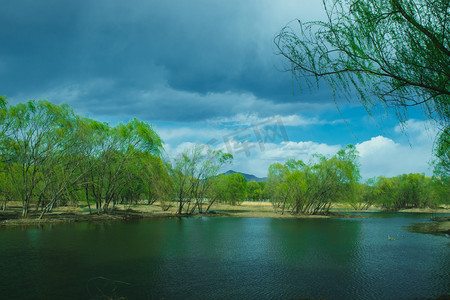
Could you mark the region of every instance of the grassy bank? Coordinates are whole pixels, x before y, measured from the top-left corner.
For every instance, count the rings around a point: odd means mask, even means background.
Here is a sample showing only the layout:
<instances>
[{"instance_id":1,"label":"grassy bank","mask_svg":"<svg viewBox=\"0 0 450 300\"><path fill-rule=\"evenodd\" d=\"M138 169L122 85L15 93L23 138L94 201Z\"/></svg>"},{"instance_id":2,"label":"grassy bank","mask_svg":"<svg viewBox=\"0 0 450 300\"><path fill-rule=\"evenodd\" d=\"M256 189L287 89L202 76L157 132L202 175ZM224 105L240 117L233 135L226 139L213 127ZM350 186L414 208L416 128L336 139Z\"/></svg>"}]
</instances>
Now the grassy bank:
<instances>
[{"instance_id":1,"label":"grassy bank","mask_svg":"<svg viewBox=\"0 0 450 300\"><path fill-rule=\"evenodd\" d=\"M88 206L68 206L55 208L52 212L47 214L41 219L39 219L40 211L30 211L29 216L25 218L21 217L21 208L19 203L11 202L6 211L0 211L0 225L5 226L48 224L79 222L99 222L116 221L137 218L178 217L176 202L167 211L163 210L158 202L151 205L117 205L107 214L102 213L98 214L95 210L89 211ZM240 205L232 206L234 205L218 203L207 213L191 215L193 217L205 216L212 217L249 217L272 218L325 217L327 216L296 216L288 214L281 214L275 212L270 202L245 202Z\"/></svg>"},{"instance_id":2,"label":"grassy bank","mask_svg":"<svg viewBox=\"0 0 450 300\"><path fill-rule=\"evenodd\" d=\"M21 207L19 202L10 202L6 211L0 211L0 226L17 226L79 222L108 222L119 221L138 218L178 217L176 202L167 211L162 210L159 202L149 205L117 205L107 214L98 214L93 211L90 212L87 206L67 206L55 208L53 212L47 214L41 219L39 219L40 212L32 210L27 218L21 218ZM218 203L214 204L213 208L208 214L197 214L192 217L202 216L215 217L246 217L269 218L319 218L342 217L360 217L362 216L347 214L353 212L360 212L345 204L335 204L332 208L330 214L326 216L322 215L294 215L287 213L276 212L270 202L250 202L246 201L239 205L233 205L222 203ZM443 219L437 222L429 223L422 223L414 224L412 231L427 233L450 233L450 221ZM438 209L413 209L401 210L401 212L422 213L450 213L450 209L447 207ZM381 211L381 209L376 207L371 207L369 211Z\"/></svg>"}]
</instances>

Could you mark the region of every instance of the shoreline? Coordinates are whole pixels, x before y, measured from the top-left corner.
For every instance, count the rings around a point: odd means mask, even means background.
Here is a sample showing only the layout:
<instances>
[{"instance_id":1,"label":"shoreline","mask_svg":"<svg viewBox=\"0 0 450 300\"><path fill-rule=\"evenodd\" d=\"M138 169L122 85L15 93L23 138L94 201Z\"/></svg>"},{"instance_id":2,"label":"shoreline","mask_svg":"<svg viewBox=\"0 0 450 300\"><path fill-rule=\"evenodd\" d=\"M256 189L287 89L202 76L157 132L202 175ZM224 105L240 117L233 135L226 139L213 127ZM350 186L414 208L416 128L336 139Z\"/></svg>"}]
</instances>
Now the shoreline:
<instances>
[{"instance_id":1,"label":"shoreline","mask_svg":"<svg viewBox=\"0 0 450 300\"><path fill-rule=\"evenodd\" d=\"M368 210L361 210L353 209L347 206L338 204L333 207L328 215L293 215L289 213L282 214L274 210L271 202L247 202L247 201L237 206L219 203L213 206L214 209L207 213L198 213L191 215L180 215L176 214L176 206L171 207L168 211L163 211L158 203L147 205L140 204L136 205L118 205L107 214L103 213L98 214L95 212L90 214L86 207L70 206L56 208L53 212L45 215L42 219L38 219L40 212L32 211L27 218L21 218L21 207L12 205L5 211L0 211L0 227L40 226L54 224L63 224L79 222L106 223L123 221L135 219L157 218L204 217L228 217L292 219L333 218L370 218L371 216L362 215L357 213L379 213L387 212L373 206ZM438 217L434 222L418 223L411 224L408 229L414 232L444 235L450 235L450 217ZM431 209L427 208L422 209L414 208L412 209L402 209L397 212L405 213L450 214L450 208Z\"/></svg>"}]
</instances>

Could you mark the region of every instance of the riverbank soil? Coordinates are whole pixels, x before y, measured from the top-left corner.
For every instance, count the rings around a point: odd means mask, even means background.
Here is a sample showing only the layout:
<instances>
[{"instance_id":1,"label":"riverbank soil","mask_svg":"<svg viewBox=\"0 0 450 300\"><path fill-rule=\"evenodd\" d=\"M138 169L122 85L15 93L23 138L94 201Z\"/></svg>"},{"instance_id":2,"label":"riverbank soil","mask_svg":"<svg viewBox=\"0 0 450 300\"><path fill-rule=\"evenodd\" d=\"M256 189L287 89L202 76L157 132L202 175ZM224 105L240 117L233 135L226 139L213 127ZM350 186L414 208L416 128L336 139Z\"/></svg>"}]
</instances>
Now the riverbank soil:
<instances>
[{"instance_id":1,"label":"riverbank soil","mask_svg":"<svg viewBox=\"0 0 450 300\"><path fill-rule=\"evenodd\" d=\"M440 218L436 218L434 222L428 223L415 223L411 225L408 229L413 232L424 233L432 234L445 235L450 236L450 217L442 217Z\"/></svg>"},{"instance_id":2,"label":"riverbank soil","mask_svg":"<svg viewBox=\"0 0 450 300\"><path fill-rule=\"evenodd\" d=\"M31 225L82 222L107 222L138 218L173 217L180 217L177 214L177 203L174 202L168 209L163 210L160 203L156 202L151 205L142 204L132 205L117 205L106 214L92 211L87 206L71 206L57 207L50 213L45 214L42 219L39 219L40 211L31 210L27 218L21 217L21 207L20 202L9 202L6 211L0 211L0 226L10 226ZM246 201L239 205L233 205L222 203L214 203L208 213L196 214L192 217L206 216L211 217L246 217L269 218L319 218L342 217L362 217L361 215L349 213L360 212L345 204L335 204L332 208L329 215L293 215L288 212L283 213L275 210L271 202L256 202ZM450 222L449 218L439 218L436 222L428 223L417 223L411 226L410 230L421 233L450 234ZM447 207L438 209L414 209L402 210L399 212L424 213L450 213L450 209ZM378 207L370 207L370 211L381 211ZM207 208L206 203L203 209Z\"/></svg>"},{"instance_id":3,"label":"riverbank soil","mask_svg":"<svg viewBox=\"0 0 450 300\"><path fill-rule=\"evenodd\" d=\"M163 210L160 203L156 202L151 205L142 204L132 205L117 205L107 213L98 213L94 210L90 211L87 206L71 206L57 207L50 213L45 214L42 219L39 219L40 211L31 210L26 218L21 217L21 207L19 202L10 202L6 211L0 211L0 225L6 226L54 223L65 223L90 221L95 222L112 221L136 218L175 217L180 217L177 213L177 203L173 203L168 209ZM298 216L287 213L283 214L275 212L274 208L270 202L245 202L240 205L233 205L221 203L215 203L207 213L196 214L190 216L195 217L207 216L210 217L257 217L280 218L311 217L327 217L325 216ZM205 204L203 210L208 206Z\"/></svg>"}]
</instances>

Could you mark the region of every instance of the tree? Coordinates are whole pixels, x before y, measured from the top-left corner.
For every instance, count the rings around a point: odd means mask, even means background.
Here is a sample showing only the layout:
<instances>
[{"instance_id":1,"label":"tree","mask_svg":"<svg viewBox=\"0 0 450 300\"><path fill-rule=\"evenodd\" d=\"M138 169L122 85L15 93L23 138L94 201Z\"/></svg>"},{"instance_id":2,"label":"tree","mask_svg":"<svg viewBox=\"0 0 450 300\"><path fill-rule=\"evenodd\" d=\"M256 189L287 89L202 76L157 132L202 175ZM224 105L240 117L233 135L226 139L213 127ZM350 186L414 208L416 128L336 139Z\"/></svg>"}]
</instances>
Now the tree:
<instances>
[{"instance_id":1,"label":"tree","mask_svg":"<svg viewBox=\"0 0 450 300\"><path fill-rule=\"evenodd\" d=\"M286 166L279 163L275 163L270 165L265 190L271 200L273 205L275 209L281 208L283 214L289 195L289 187L287 181L288 171Z\"/></svg>"},{"instance_id":2,"label":"tree","mask_svg":"<svg viewBox=\"0 0 450 300\"><path fill-rule=\"evenodd\" d=\"M12 119L8 118L7 107L7 98L4 96L0 96L0 141L4 141L3 140L5 133L8 129L11 120Z\"/></svg>"},{"instance_id":3,"label":"tree","mask_svg":"<svg viewBox=\"0 0 450 300\"><path fill-rule=\"evenodd\" d=\"M434 164L434 175L444 180L450 180L450 127L447 127L441 134L437 141L435 149L436 160Z\"/></svg>"},{"instance_id":4,"label":"tree","mask_svg":"<svg viewBox=\"0 0 450 300\"><path fill-rule=\"evenodd\" d=\"M126 164L124 172L124 180L119 197L121 198L116 200L122 204L136 204L141 200L146 200L148 205L152 205L158 200L162 209L167 211L171 206L171 202L173 199L173 181L169 174L170 166L159 157L147 152L137 152L135 156Z\"/></svg>"},{"instance_id":5,"label":"tree","mask_svg":"<svg viewBox=\"0 0 450 300\"><path fill-rule=\"evenodd\" d=\"M341 149L337 154L330 158L320 155L314 155L315 161L308 164L293 159L289 160L283 165L277 163L270 166L266 188L269 195L276 210L280 209L282 214L287 211L293 214L303 213L308 214L328 213L332 203L341 201L345 201L354 196L359 178L359 167L357 162L358 154L354 145L349 145L345 149Z\"/></svg>"},{"instance_id":6,"label":"tree","mask_svg":"<svg viewBox=\"0 0 450 300\"><path fill-rule=\"evenodd\" d=\"M5 159L9 156L8 153L10 150L8 146L11 145L10 140L5 134L7 132L11 118L8 118L7 101L5 96L0 96L0 193L2 200L1 209L4 210L6 209L6 202L12 198L11 194L13 190L10 180L11 179L7 172Z\"/></svg>"},{"instance_id":7,"label":"tree","mask_svg":"<svg viewBox=\"0 0 450 300\"><path fill-rule=\"evenodd\" d=\"M231 154L224 153L221 151L216 151L202 145L197 144L192 147L187 149L175 159L172 171L172 175L174 186L175 197L178 203L178 214L186 213L191 214L197 209L202 214L204 201L210 193L210 189L219 170L222 166L230 162L233 158ZM210 200L210 204L207 208L207 211L212 204Z\"/></svg>"},{"instance_id":8,"label":"tree","mask_svg":"<svg viewBox=\"0 0 450 300\"><path fill-rule=\"evenodd\" d=\"M254 201L258 201L262 200L263 193L263 189L259 183L254 181L249 181L247 184L247 196L248 200Z\"/></svg>"},{"instance_id":9,"label":"tree","mask_svg":"<svg viewBox=\"0 0 450 300\"><path fill-rule=\"evenodd\" d=\"M366 210L370 208L374 204L378 201L379 197L378 190L376 190L377 178L370 178L363 184L357 184L356 189L354 196L350 198L349 204L355 209Z\"/></svg>"},{"instance_id":10,"label":"tree","mask_svg":"<svg viewBox=\"0 0 450 300\"><path fill-rule=\"evenodd\" d=\"M431 196L432 202L430 203L434 206L446 205L450 205L450 178L446 177L447 178L436 179L438 178L433 178L431 185Z\"/></svg>"},{"instance_id":11,"label":"tree","mask_svg":"<svg viewBox=\"0 0 450 300\"><path fill-rule=\"evenodd\" d=\"M405 121L408 107L419 106L427 117L438 122L443 130L448 130L450 111L450 1L420 0L323 0L327 19L323 21L307 22L297 21L298 29L288 26L283 29L274 40L279 52L289 60L291 73L302 83L306 82L310 87L323 79L332 87L336 94L352 95L354 92L370 114L377 102L383 106L394 109L400 121Z\"/></svg>"},{"instance_id":12,"label":"tree","mask_svg":"<svg viewBox=\"0 0 450 300\"><path fill-rule=\"evenodd\" d=\"M435 182L430 178L425 177L423 174L403 174L392 178L378 177L375 185L371 188L366 196L370 199L374 199L375 203L388 210L395 210L407 208L413 208L417 207L421 208L426 207L432 207L445 202L445 198L448 197L448 185L447 188L447 194L442 199L442 190L446 188L445 185L439 182Z\"/></svg>"},{"instance_id":13,"label":"tree","mask_svg":"<svg viewBox=\"0 0 450 300\"><path fill-rule=\"evenodd\" d=\"M89 182L89 187L86 193L91 192L96 202L97 211L101 209L105 212L108 210L110 203L118 200L122 192L135 177L128 174L127 170L143 152L155 156L160 156L162 149L162 142L159 136L148 123L134 119L125 125L121 123L111 129L108 124L102 124L94 121L91 126L93 132L93 151L95 155L91 157L88 156Z\"/></svg>"},{"instance_id":14,"label":"tree","mask_svg":"<svg viewBox=\"0 0 450 300\"><path fill-rule=\"evenodd\" d=\"M246 199L247 193L246 194L247 188L247 182L243 174L237 173L230 173L232 174L222 175L218 177L221 182L222 189L221 190L221 200L232 205L238 205L242 203Z\"/></svg>"},{"instance_id":15,"label":"tree","mask_svg":"<svg viewBox=\"0 0 450 300\"><path fill-rule=\"evenodd\" d=\"M10 169L9 174L13 177L14 187L18 189L18 193L22 201L22 215L27 216L30 203L34 195L40 193L36 189L44 178L41 169L50 163L54 157L56 150L64 147L65 140L67 132L71 127L70 121L73 116L72 110L66 105L59 106L46 101L30 101L25 104L20 104L8 107L4 115L8 123L8 127L4 129L2 145L7 145L6 161L8 161L7 165ZM19 168L20 172L13 171L14 168Z\"/></svg>"},{"instance_id":16,"label":"tree","mask_svg":"<svg viewBox=\"0 0 450 300\"><path fill-rule=\"evenodd\" d=\"M306 195L307 200L306 205L302 208L302 212L310 214L324 213L328 213L332 203L347 202L353 197L357 186L357 182L360 178L359 172L358 155L356 148L352 145L348 145L347 147L338 151L331 159L321 155L314 155L319 162L311 167L306 177L308 189Z\"/></svg>"},{"instance_id":17,"label":"tree","mask_svg":"<svg viewBox=\"0 0 450 300\"><path fill-rule=\"evenodd\" d=\"M56 105L46 101L32 101L14 106L8 106L5 97L0 96L0 194L1 208L5 209L7 200L17 199L22 201L22 215L27 217L31 202L36 202L36 210L41 209L41 218L55 206L72 201L86 200L90 210L90 200L94 199L98 210L108 211L110 203L116 204L119 200L136 201L144 197L152 198L156 195L165 198L162 194L170 195L171 191L165 192L167 184L161 184L162 180L154 180L158 177L168 179L168 172L160 157L162 150L162 141L150 124L134 119L127 123L112 127L108 124L77 116L68 105Z\"/></svg>"},{"instance_id":18,"label":"tree","mask_svg":"<svg viewBox=\"0 0 450 300\"><path fill-rule=\"evenodd\" d=\"M38 202L36 207L42 206L41 218L48 212L52 210L55 204L63 199L68 200L75 190L79 189L83 179L87 173L87 169L82 168L85 159L83 152L90 148L91 140L89 133L86 129L88 120L72 115L71 118L66 120L67 124L66 129L62 132L63 136L63 140L57 148L53 149L52 154L43 166L41 170L43 177Z\"/></svg>"},{"instance_id":19,"label":"tree","mask_svg":"<svg viewBox=\"0 0 450 300\"><path fill-rule=\"evenodd\" d=\"M1 203L0 208L2 211L6 210L6 206L7 202L11 200L20 199L20 195L18 194L18 190L15 186L15 181L14 183L13 178L18 178L18 175L14 176L11 176L8 172L8 169L4 166L3 165L0 169L0 199ZM19 168L11 168L10 170L15 172L19 172Z\"/></svg>"},{"instance_id":20,"label":"tree","mask_svg":"<svg viewBox=\"0 0 450 300\"><path fill-rule=\"evenodd\" d=\"M153 157L151 161L147 165L146 171L147 175L143 178L147 178L147 186L148 204L152 204L159 199L161 208L165 211L169 209L171 205L173 199L174 189L174 185L173 178L169 175L171 175L171 165L167 162L158 157L158 158Z\"/></svg>"}]
</instances>

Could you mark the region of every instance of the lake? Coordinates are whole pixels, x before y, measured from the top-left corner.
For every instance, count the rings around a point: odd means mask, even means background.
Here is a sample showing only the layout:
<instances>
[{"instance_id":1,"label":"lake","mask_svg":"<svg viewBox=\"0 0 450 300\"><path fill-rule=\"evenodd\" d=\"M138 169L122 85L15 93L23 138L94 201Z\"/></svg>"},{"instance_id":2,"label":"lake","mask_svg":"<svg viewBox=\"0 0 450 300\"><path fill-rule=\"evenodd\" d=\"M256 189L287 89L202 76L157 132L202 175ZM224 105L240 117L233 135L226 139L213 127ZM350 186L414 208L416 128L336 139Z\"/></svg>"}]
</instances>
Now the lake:
<instances>
[{"instance_id":1,"label":"lake","mask_svg":"<svg viewBox=\"0 0 450 300\"><path fill-rule=\"evenodd\" d=\"M104 299L108 297L134 299L299 299L307 298L346 299L428 299L450 292L450 238L409 232L404 227L412 223L428 221L430 215L399 213L371 213L372 218L356 219L281 219L259 218L194 218L150 219L121 223L102 224L82 223L58 225L47 225L41 228L0 228L0 299Z\"/></svg>"}]
</instances>

